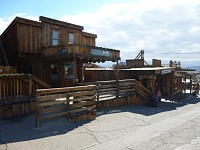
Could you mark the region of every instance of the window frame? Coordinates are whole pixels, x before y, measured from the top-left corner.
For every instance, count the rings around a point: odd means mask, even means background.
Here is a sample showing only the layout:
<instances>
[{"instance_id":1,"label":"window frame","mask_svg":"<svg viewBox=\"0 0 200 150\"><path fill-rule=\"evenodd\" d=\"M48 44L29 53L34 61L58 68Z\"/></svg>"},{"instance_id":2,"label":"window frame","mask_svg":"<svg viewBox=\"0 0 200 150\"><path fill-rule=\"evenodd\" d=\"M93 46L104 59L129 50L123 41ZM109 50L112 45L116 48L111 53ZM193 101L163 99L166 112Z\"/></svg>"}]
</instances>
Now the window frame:
<instances>
[{"instance_id":1,"label":"window frame","mask_svg":"<svg viewBox=\"0 0 200 150\"><path fill-rule=\"evenodd\" d=\"M57 29L52 29L52 46L56 46L59 45L59 30ZM57 32L57 35L53 34L56 32ZM57 43L54 43L55 42Z\"/></svg>"},{"instance_id":2,"label":"window frame","mask_svg":"<svg viewBox=\"0 0 200 150\"><path fill-rule=\"evenodd\" d=\"M68 44L74 44L75 42L75 33L71 32L69 32L68 37L69 35L69 40ZM70 34L71 35L73 35L72 39L71 37Z\"/></svg>"}]
</instances>

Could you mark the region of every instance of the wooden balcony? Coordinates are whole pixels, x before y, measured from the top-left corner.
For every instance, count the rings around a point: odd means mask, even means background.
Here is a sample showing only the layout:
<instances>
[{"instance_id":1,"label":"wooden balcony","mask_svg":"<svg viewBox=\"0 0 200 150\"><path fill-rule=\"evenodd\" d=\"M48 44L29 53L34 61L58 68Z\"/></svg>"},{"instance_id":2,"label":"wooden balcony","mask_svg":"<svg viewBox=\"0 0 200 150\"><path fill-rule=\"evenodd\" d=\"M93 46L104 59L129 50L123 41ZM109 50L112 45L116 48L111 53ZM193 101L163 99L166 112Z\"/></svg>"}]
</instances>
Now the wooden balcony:
<instances>
[{"instance_id":1,"label":"wooden balcony","mask_svg":"<svg viewBox=\"0 0 200 150\"><path fill-rule=\"evenodd\" d=\"M99 47L95 47L83 45L75 44L67 44L69 45L56 46L45 48L42 51L42 56L45 58L51 58L56 57L54 58L71 57L77 57L81 59L86 59L84 60L88 62L92 62L103 61L101 62L110 61L114 61L120 60L120 51L118 50L111 49Z\"/></svg>"}]
</instances>

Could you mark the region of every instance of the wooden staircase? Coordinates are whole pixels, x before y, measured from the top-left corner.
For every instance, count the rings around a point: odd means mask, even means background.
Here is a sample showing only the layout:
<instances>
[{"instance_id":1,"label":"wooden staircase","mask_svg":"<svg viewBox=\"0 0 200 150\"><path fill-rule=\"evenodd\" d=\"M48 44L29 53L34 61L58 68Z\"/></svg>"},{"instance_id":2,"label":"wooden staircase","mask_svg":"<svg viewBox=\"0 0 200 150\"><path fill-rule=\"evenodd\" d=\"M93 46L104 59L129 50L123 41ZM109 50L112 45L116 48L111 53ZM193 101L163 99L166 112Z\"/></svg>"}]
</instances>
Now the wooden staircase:
<instances>
[{"instance_id":1,"label":"wooden staircase","mask_svg":"<svg viewBox=\"0 0 200 150\"><path fill-rule=\"evenodd\" d=\"M142 99L146 102L144 103L149 103L149 96L153 94L145 87L139 82L137 80L133 81L135 82L135 87L134 85L135 91L141 98L142 96Z\"/></svg>"}]
</instances>

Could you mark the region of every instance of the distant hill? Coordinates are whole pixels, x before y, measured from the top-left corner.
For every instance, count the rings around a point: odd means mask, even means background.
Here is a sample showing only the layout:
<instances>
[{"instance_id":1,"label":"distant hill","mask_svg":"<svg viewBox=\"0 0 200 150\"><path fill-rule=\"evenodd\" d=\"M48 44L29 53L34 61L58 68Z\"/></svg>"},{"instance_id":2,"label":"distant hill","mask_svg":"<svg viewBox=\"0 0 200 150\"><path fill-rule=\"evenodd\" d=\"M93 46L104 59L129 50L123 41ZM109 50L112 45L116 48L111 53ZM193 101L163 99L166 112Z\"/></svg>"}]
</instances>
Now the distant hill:
<instances>
[{"instance_id":1,"label":"distant hill","mask_svg":"<svg viewBox=\"0 0 200 150\"><path fill-rule=\"evenodd\" d=\"M187 67L183 67L186 68L190 69L194 69L199 72L200 72L200 66L191 66Z\"/></svg>"}]
</instances>

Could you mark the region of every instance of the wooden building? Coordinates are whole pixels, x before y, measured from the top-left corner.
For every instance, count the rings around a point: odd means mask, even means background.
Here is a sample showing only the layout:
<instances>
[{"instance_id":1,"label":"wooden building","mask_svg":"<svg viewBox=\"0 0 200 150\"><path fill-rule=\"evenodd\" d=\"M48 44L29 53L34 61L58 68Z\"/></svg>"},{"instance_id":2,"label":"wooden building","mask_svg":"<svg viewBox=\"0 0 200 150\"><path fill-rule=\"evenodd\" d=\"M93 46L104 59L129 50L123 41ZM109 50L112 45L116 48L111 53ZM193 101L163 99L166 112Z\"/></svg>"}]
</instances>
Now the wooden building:
<instances>
[{"instance_id":1,"label":"wooden building","mask_svg":"<svg viewBox=\"0 0 200 150\"><path fill-rule=\"evenodd\" d=\"M135 79L138 81L150 91L155 94L159 88L164 96L165 94L166 96L171 94L174 93L174 89L175 73L175 69L172 67L144 67L142 68L135 68L123 69L119 69L119 78L120 80L127 79ZM85 71L85 80L88 82L92 82L110 80L116 80L117 76L117 72L116 69L94 68L87 68Z\"/></svg>"},{"instance_id":2,"label":"wooden building","mask_svg":"<svg viewBox=\"0 0 200 150\"><path fill-rule=\"evenodd\" d=\"M176 91L174 90L175 84L175 67L165 67L161 66L161 60L153 59L152 60L152 65L145 65L145 63L147 64L144 59L144 55L142 55L141 59L135 58L137 59L131 59L126 61L126 65L123 69L121 66L119 70L118 71L116 66L114 69L104 68L86 68L85 73L85 81L89 82L93 82L105 80L113 80L120 79L118 80L129 79L135 79L138 81L150 91L155 94L157 93L158 89L160 89L162 93L162 95L171 95ZM143 50L141 54L145 54L143 52Z\"/></svg>"},{"instance_id":3,"label":"wooden building","mask_svg":"<svg viewBox=\"0 0 200 150\"><path fill-rule=\"evenodd\" d=\"M72 86L77 82L82 82L84 73L83 64L90 62L100 62L111 61L115 62L120 60L120 51L113 49L97 47L95 42L97 35L95 34L84 32L84 27L82 26L69 23L45 17L40 16L38 21L29 20L24 18L16 17L12 22L2 34L1 39L10 65L16 67L18 73L30 73L48 83L54 87Z\"/></svg>"}]
</instances>

